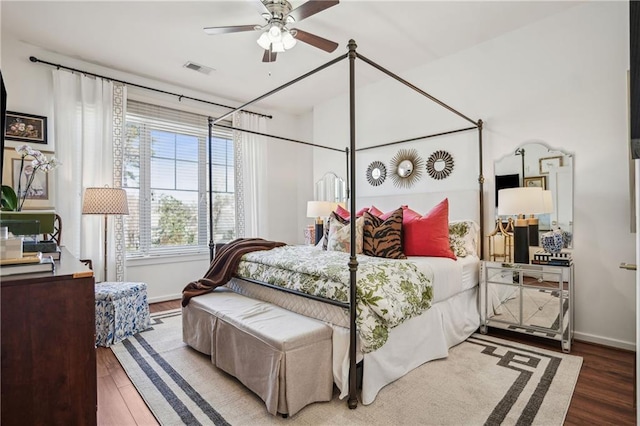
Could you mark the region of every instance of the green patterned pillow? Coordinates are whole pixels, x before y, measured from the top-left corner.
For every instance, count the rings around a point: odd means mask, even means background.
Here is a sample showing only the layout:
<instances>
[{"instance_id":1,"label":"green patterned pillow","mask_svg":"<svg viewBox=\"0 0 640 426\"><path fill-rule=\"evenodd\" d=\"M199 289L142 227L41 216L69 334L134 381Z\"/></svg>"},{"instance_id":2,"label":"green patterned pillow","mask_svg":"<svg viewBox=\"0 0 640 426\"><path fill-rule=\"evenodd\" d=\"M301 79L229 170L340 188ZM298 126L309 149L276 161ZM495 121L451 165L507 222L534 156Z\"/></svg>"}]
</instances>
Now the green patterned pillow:
<instances>
[{"instance_id":1,"label":"green patterned pillow","mask_svg":"<svg viewBox=\"0 0 640 426\"><path fill-rule=\"evenodd\" d=\"M349 222L345 224L332 219L330 226L328 237L327 248L328 251L340 251L350 253L351 249L351 226ZM356 220L356 254L361 254L363 251L363 230L364 218L361 217Z\"/></svg>"},{"instance_id":2,"label":"green patterned pillow","mask_svg":"<svg viewBox=\"0 0 640 426\"><path fill-rule=\"evenodd\" d=\"M455 221L449 223L449 238L450 246L456 257L464 257L472 255L477 255L477 237L479 230L479 226L473 221L466 220L468 221Z\"/></svg>"},{"instance_id":3,"label":"green patterned pillow","mask_svg":"<svg viewBox=\"0 0 640 426\"><path fill-rule=\"evenodd\" d=\"M384 220L369 213L365 212L363 216L364 220L364 232L363 253L366 255L394 259L407 259L402 248L402 231L403 209L399 208L392 213L386 220Z\"/></svg>"}]
</instances>

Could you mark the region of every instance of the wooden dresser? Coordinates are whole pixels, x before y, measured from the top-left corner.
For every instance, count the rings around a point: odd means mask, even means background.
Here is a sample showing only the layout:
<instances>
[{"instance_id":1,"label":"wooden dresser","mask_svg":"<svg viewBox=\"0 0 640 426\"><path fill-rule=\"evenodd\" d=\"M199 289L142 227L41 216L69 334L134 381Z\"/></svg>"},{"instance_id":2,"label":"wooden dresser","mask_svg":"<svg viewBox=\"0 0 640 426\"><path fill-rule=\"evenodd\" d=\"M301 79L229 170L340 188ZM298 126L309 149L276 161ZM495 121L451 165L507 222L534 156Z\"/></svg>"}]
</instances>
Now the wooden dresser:
<instances>
[{"instance_id":1,"label":"wooden dresser","mask_svg":"<svg viewBox=\"0 0 640 426\"><path fill-rule=\"evenodd\" d=\"M92 272L63 248L60 262L56 262L56 271L52 273L20 274L2 277L0 285L1 315L1 415L0 422L3 426L16 425L95 425L97 404L95 333L95 313L94 278Z\"/></svg>"}]
</instances>

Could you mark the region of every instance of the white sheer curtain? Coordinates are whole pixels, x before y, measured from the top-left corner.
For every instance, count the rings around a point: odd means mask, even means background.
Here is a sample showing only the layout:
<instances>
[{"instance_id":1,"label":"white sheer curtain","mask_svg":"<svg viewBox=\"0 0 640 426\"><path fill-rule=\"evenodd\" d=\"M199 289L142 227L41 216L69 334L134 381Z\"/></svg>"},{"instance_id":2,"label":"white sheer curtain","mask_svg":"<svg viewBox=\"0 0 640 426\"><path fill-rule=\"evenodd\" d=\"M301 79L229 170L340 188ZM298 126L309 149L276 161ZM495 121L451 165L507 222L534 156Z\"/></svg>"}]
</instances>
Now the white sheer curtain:
<instances>
[{"instance_id":1,"label":"white sheer curtain","mask_svg":"<svg viewBox=\"0 0 640 426\"><path fill-rule=\"evenodd\" d=\"M114 217L109 217L109 256L108 261L109 277L102 277L104 253L103 230L104 217L91 215L83 216L81 212L84 188L92 186L114 186L114 176L119 174L113 172L119 170L120 181L115 186L121 186L121 174L122 160L114 161L114 136L122 138L123 124L123 103L121 97L118 103L119 110L115 120L117 125L114 129L114 84L106 80L88 77L61 70L53 70L54 116L54 123L56 146L56 155L63 164L56 172L56 210L63 220L63 244L75 257L92 259L96 281L123 280L123 268L116 265L115 259L123 260L122 254L116 256L116 241L123 241L114 236L116 230L122 231L122 227ZM118 96L126 96L126 87L118 87Z\"/></svg>"},{"instance_id":2,"label":"white sheer curtain","mask_svg":"<svg viewBox=\"0 0 640 426\"><path fill-rule=\"evenodd\" d=\"M236 237L257 237L268 238L269 234L268 229L267 187L266 180L266 137L245 132L234 131L236 177L235 182L236 208ZM233 115L233 127L265 133L266 129L266 118L250 113L238 112Z\"/></svg>"}]
</instances>

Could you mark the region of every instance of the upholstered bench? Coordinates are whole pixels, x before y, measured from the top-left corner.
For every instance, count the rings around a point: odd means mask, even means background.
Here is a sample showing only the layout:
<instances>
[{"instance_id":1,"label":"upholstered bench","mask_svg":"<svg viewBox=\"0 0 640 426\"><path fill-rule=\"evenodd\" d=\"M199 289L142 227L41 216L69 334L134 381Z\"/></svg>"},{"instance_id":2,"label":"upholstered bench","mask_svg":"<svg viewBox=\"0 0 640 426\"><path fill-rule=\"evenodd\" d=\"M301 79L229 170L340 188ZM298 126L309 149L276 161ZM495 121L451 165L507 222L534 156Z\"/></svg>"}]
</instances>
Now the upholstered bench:
<instances>
[{"instance_id":1,"label":"upholstered bench","mask_svg":"<svg viewBox=\"0 0 640 426\"><path fill-rule=\"evenodd\" d=\"M147 298L147 284L140 282L104 282L95 284L95 301L96 345L108 347L148 328L150 323L149 310Z\"/></svg>"},{"instance_id":2,"label":"upholstered bench","mask_svg":"<svg viewBox=\"0 0 640 426\"><path fill-rule=\"evenodd\" d=\"M183 340L195 349L211 355L212 363L222 370L232 375L260 397L265 402L268 412L272 414L294 415L305 406L314 402L331 400L333 387L332 358L332 328L323 322L300 315L269 303L249 298L233 292L225 288L218 288L214 292L192 298L187 306L183 308Z\"/></svg>"}]
</instances>

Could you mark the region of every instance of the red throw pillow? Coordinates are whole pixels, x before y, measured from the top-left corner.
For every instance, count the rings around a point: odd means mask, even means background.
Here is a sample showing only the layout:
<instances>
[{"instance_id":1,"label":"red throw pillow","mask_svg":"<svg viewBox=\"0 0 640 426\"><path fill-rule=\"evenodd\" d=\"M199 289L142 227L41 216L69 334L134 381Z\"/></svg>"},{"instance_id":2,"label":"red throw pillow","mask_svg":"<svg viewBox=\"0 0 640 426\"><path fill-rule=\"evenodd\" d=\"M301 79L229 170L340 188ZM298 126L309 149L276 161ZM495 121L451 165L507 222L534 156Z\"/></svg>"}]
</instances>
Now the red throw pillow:
<instances>
[{"instance_id":1,"label":"red throw pillow","mask_svg":"<svg viewBox=\"0 0 640 426\"><path fill-rule=\"evenodd\" d=\"M349 220L350 218L350 212L342 207L339 203L336 209L335 213L344 219ZM363 216L364 212L368 212L369 208L368 207L364 207L356 213L356 217L360 217Z\"/></svg>"},{"instance_id":2,"label":"red throw pillow","mask_svg":"<svg viewBox=\"0 0 640 426\"><path fill-rule=\"evenodd\" d=\"M447 257L456 260L457 258L450 248L449 235L448 212L448 199L445 199L430 210L426 215L403 224L403 231L404 253L408 256L418 256Z\"/></svg>"},{"instance_id":3,"label":"red throw pillow","mask_svg":"<svg viewBox=\"0 0 640 426\"><path fill-rule=\"evenodd\" d=\"M406 205L402 205L401 207L403 211L403 225L413 220L421 217L420 213L417 212L412 210ZM394 211L388 212L378 216L382 219L387 220L393 213L394 215L395 210Z\"/></svg>"},{"instance_id":4,"label":"red throw pillow","mask_svg":"<svg viewBox=\"0 0 640 426\"><path fill-rule=\"evenodd\" d=\"M344 219L349 220L350 218L350 212L342 207L339 203L335 211L335 213Z\"/></svg>"},{"instance_id":5,"label":"red throw pillow","mask_svg":"<svg viewBox=\"0 0 640 426\"><path fill-rule=\"evenodd\" d=\"M365 212L368 212L369 210L369 208L368 207L364 207L356 213L356 216L359 217L363 216Z\"/></svg>"},{"instance_id":6,"label":"red throw pillow","mask_svg":"<svg viewBox=\"0 0 640 426\"><path fill-rule=\"evenodd\" d=\"M373 215L374 216L379 217L383 215L384 213L378 209L374 206L371 206L370 210L369 208L369 213ZM391 213L393 213L392 211Z\"/></svg>"}]
</instances>

